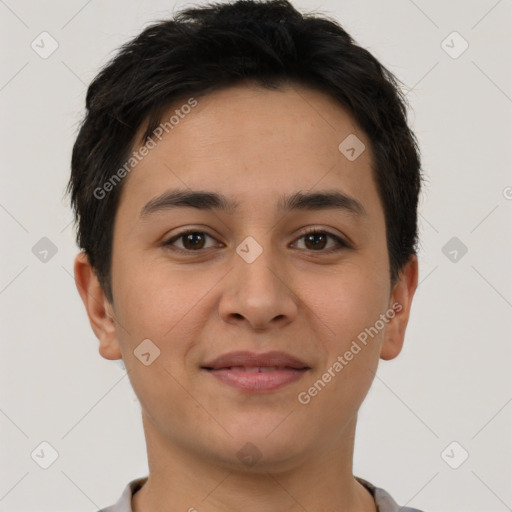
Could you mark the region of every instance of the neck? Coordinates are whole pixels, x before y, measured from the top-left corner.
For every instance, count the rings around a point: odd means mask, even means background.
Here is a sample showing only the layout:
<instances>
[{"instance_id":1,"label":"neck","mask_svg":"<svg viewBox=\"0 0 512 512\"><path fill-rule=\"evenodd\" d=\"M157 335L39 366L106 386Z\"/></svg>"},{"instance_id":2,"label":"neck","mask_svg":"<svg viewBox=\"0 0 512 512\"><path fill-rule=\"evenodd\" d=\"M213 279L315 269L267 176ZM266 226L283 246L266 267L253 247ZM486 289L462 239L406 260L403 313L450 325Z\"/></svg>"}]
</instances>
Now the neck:
<instances>
[{"instance_id":1,"label":"neck","mask_svg":"<svg viewBox=\"0 0 512 512\"><path fill-rule=\"evenodd\" d=\"M162 436L143 412L143 421L148 454L149 478L142 488L132 497L132 512L172 512L176 511L201 512L236 512L242 510L246 512L336 512L376 512L374 500L369 491L353 478L352 463L356 418L349 424L336 443L321 453L304 455L291 461L277 463L258 464L252 468L240 467L240 462L209 458L204 453L194 454L169 441Z\"/></svg>"}]
</instances>

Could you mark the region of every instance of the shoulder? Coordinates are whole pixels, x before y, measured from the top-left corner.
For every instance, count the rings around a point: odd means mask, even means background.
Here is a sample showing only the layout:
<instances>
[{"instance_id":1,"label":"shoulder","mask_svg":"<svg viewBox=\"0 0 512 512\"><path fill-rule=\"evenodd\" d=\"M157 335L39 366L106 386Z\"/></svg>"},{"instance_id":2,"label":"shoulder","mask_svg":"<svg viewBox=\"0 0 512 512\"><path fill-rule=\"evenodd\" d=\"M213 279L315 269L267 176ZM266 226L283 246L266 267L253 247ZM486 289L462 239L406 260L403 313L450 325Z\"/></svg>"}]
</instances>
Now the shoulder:
<instances>
[{"instance_id":1,"label":"shoulder","mask_svg":"<svg viewBox=\"0 0 512 512\"><path fill-rule=\"evenodd\" d=\"M355 477L356 480L369 490L369 492L373 495L378 512L424 512L418 509L404 506L400 507L387 491L374 485L365 479L359 477Z\"/></svg>"},{"instance_id":2,"label":"shoulder","mask_svg":"<svg viewBox=\"0 0 512 512\"><path fill-rule=\"evenodd\" d=\"M144 484L147 481L148 477L140 477L130 481L123 490L121 495L116 503L100 510L97 512L132 512L131 502L133 494L139 490Z\"/></svg>"}]
</instances>

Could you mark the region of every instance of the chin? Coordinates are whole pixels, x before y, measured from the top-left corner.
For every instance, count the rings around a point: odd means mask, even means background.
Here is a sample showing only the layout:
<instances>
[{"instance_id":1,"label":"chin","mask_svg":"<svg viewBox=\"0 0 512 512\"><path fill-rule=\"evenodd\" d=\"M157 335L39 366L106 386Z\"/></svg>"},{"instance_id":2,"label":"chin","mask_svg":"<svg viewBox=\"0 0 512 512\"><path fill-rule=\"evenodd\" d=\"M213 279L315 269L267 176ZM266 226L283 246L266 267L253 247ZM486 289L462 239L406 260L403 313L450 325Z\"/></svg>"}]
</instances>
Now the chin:
<instances>
[{"instance_id":1,"label":"chin","mask_svg":"<svg viewBox=\"0 0 512 512\"><path fill-rule=\"evenodd\" d=\"M226 439L221 450L223 454L233 454L235 458L229 457L228 463L233 469L249 471L254 473L270 471L283 471L292 467L294 462L302 457L306 448L306 440L296 436L296 428L293 432L280 424L284 418L280 417L278 422L268 423L259 426L239 424L237 428L230 426L229 431L233 437Z\"/></svg>"}]
</instances>

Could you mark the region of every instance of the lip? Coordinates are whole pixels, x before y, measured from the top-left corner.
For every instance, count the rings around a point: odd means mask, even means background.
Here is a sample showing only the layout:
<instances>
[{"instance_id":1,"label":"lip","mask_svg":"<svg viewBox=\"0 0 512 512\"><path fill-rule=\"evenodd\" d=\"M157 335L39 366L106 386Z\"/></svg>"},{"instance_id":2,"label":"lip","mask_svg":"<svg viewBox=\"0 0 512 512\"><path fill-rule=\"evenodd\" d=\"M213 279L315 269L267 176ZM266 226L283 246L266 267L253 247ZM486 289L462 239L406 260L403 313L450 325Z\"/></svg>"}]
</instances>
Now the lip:
<instances>
[{"instance_id":1,"label":"lip","mask_svg":"<svg viewBox=\"0 0 512 512\"><path fill-rule=\"evenodd\" d=\"M302 378L309 369L299 369L287 368L279 369L263 372L249 372L244 370L226 369L205 370L215 378L226 384L244 391L255 392L260 392L273 391L283 387Z\"/></svg>"},{"instance_id":2,"label":"lip","mask_svg":"<svg viewBox=\"0 0 512 512\"><path fill-rule=\"evenodd\" d=\"M295 357L283 352L275 351L258 354L246 351L239 351L225 354L203 365L202 369L226 384L246 391L259 392L275 390L300 379L311 368Z\"/></svg>"},{"instance_id":3,"label":"lip","mask_svg":"<svg viewBox=\"0 0 512 512\"><path fill-rule=\"evenodd\" d=\"M299 359L287 353L278 351L273 351L262 353L256 353L248 351L236 351L224 354L202 365L203 368L216 370L234 367L286 367L294 369L300 369L309 368L308 365Z\"/></svg>"}]
</instances>

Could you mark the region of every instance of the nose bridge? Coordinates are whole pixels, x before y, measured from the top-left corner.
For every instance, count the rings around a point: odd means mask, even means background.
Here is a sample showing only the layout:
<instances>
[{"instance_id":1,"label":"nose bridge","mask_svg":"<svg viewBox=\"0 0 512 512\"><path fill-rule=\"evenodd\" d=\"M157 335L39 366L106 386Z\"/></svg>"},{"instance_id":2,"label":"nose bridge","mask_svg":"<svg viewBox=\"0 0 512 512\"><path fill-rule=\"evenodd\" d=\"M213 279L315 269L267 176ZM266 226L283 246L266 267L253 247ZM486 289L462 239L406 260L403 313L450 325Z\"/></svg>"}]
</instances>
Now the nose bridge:
<instances>
[{"instance_id":1,"label":"nose bridge","mask_svg":"<svg viewBox=\"0 0 512 512\"><path fill-rule=\"evenodd\" d=\"M258 238L263 241L263 245L258 242L254 237L250 236L246 237L238 246L236 250L237 256L235 260L236 271L239 279L240 291L245 291L249 300L258 301L259 297L268 301L271 297L281 293L280 287L283 285L276 275L281 267L277 260L277 256L272 248L270 239L267 235L264 239L262 234Z\"/></svg>"},{"instance_id":2,"label":"nose bridge","mask_svg":"<svg viewBox=\"0 0 512 512\"><path fill-rule=\"evenodd\" d=\"M260 235L258 239L265 240L261 243L251 236L246 237L237 247L233 259L233 271L229 273L229 284L225 290L220 305L220 314L225 320L243 317L255 328L262 328L269 327L271 322L280 319L281 323L291 320L296 314L296 306L294 296L287 281L284 265L272 248L269 236Z\"/></svg>"}]
</instances>

